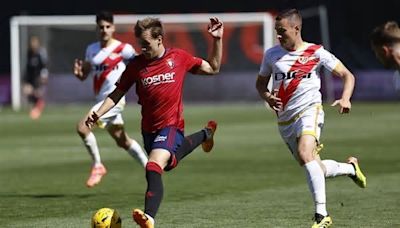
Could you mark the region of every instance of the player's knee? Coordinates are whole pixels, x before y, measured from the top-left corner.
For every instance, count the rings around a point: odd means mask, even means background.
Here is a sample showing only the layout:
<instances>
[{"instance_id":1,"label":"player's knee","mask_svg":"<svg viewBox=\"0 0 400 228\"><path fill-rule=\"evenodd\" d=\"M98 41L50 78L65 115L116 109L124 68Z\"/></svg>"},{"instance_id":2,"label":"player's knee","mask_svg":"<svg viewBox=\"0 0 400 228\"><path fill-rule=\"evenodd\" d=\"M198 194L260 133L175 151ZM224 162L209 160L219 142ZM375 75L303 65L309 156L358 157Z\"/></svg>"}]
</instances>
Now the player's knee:
<instances>
[{"instance_id":1,"label":"player's knee","mask_svg":"<svg viewBox=\"0 0 400 228\"><path fill-rule=\"evenodd\" d=\"M79 122L76 127L77 133L80 135L85 135L89 133L90 131L90 130L84 123L80 122Z\"/></svg>"},{"instance_id":2,"label":"player's knee","mask_svg":"<svg viewBox=\"0 0 400 228\"><path fill-rule=\"evenodd\" d=\"M312 153L308 153L304 151L299 151L298 154L299 152L299 157L298 161L301 166L305 164L314 160L315 159L312 155Z\"/></svg>"},{"instance_id":3,"label":"player's knee","mask_svg":"<svg viewBox=\"0 0 400 228\"><path fill-rule=\"evenodd\" d=\"M78 134L82 134L83 132L83 131L82 127L80 123L79 122L76 126L76 130Z\"/></svg>"},{"instance_id":4,"label":"player's knee","mask_svg":"<svg viewBox=\"0 0 400 228\"><path fill-rule=\"evenodd\" d=\"M148 161L145 168L146 170L146 172L155 172L161 174L163 174L163 170L161 166L157 163L153 161L149 161L149 163Z\"/></svg>"}]
</instances>

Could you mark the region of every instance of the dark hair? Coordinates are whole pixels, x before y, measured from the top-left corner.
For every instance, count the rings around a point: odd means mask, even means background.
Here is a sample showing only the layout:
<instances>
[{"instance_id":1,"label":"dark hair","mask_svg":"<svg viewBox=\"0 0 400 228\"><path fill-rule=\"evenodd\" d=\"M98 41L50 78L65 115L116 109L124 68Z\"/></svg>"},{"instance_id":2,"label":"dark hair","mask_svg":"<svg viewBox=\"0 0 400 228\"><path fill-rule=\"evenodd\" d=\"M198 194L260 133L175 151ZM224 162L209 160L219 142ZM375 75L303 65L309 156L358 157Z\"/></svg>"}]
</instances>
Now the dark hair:
<instances>
[{"instance_id":1,"label":"dark hair","mask_svg":"<svg viewBox=\"0 0 400 228\"><path fill-rule=\"evenodd\" d=\"M96 22L97 24L102 20L112 23L114 22L113 14L110 12L106 11L102 11L98 13L97 12L96 18Z\"/></svg>"},{"instance_id":2,"label":"dark hair","mask_svg":"<svg viewBox=\"0 0 400 228\"><path fill-rule=\"evenodd\" d=\"M371 45L375 46L388 45L392 45L393 43L400 42L400 29L396 21L389 21L377 27L371 32L370 37Z\"/></svg>"},{"instance_id":3,"label":"dark hair","mask_svg":"<svg viewBox=\"0 0 400 228\"><path fill-rule=\"evenodd\" d=\"M293 9L288 9L284 10L279 13L278 14L275 19L277 21L279 21L283 19L287 19L292 22L298 22L301 27L302 23L302 17L300 13L297 9L291 8Z\"/></svg>"},{"instance_id":4,"label":"dark hair","mask_svg":"<svg viewBox=\"0 0 400 228\"><path fill-rule=\"evenodd\" d=\"M148 17L142 20L138 20L134 28L135 36L139 38L145 30L151 29L150 30L150 31L152 38L156 38L160 36L164 36L164 32L162 22L157 18Z\"/></svg>"}]
</instances>

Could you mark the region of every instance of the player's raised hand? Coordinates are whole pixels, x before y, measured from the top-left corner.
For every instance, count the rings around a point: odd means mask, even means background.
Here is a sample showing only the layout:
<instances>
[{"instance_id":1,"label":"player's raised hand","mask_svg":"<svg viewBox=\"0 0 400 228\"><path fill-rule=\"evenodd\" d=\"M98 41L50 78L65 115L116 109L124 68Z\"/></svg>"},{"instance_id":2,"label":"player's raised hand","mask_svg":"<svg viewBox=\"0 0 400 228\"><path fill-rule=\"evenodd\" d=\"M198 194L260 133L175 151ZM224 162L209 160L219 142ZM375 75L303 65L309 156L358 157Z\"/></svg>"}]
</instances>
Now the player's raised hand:
<instances>
[{"instance_id":1,"label":"player's raised hand","mask_svg":"<svg viewBox=\"0 0 400 228\"><path fill-rule=\"evenodd\" d=\"M91 115L88 116L86 122L85 120L85 124L90 130L98 120L99 118L96 112L93 111Z\"/></svg>"},{"instance_id":2,"label":"player's raised hand","mask_svg":"<svg viewBox=\"0 0 400 228\"><path fill-rule=\"evenodd\" d=\"M73 71L74 75L78 77L82 77L83 75L83 61L78 59L75 59L73 67Z\"/></svg>"},{"instance_id":3,"label":"player's raised hand","mask_svg":"<svg viewBox=\"0 0 400 228\"><path fill-rule=\"evenodd\" d=\"M338 99L340 100L335 100L331 105L332 107L338 105L340 106L339 111L340 114L345 114L350 112L351 106L351 102L348 100L342 99Z\"/></svg>"},{"instance_id":4,"label":"player's raised hand","mask_svg":"<svg viewBox=\"0 0 400 228\"><path fill-rule=\"evenodd\" d=\"M210 18L210 23L208 25L208 32L215 38L222 38L223 34L223 22L222 22L216 17L212 17L214 18Z\"/></svg>"}]
</instances>

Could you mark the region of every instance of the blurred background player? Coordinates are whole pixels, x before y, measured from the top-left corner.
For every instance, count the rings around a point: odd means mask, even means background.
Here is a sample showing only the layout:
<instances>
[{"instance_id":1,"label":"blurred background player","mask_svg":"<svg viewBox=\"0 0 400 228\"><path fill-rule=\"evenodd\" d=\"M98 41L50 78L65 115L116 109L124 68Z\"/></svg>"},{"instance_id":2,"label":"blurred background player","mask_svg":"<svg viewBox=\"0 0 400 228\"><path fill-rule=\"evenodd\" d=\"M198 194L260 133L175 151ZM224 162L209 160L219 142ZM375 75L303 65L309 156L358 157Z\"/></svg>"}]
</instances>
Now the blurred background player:
<instances>
[{"instance_id":1,"label":"blurred background player","mask_svg":"<svg viewBox=\"0 0 400 228\"><path fill-rule=\"evenodd\" d=\"M133 84L135 84L139 102L142 106L142 133L146 150L149 155L149 161L146 166L146 172L147 188L145 196L145 207L144 212L138 208L133 211L133 219L143 228L153 228L155 217L162 200L164 189L162 181L162 172L173 169L178 163L182 159L201 144L205 152L210 152L214 144L213 137L217 126L214 121L210 121L204 129L184 138L183 97L183 84L187 71L194 74L211 75L219 74L222 54L222 46L223 24L216 18L211 18L208 27L208 31L212 38L213 46L208 60L196 57L181 49L164 47L163 41L164 33L161 21L156 18L146 18L136 22L135 29L135 34L141 46L142 54L130 61L115 90L111 93L98 110L92 113L87 120L87 125L91 126L117 104Z\"/></svg>"},{"instance_id":2,"label":"blurred background player","mask_svg":"<svg viewBox=\"0 0 400 228\"><path fill-rule=\"evenodd\" d=\"M360 188L366 188L366 179L359 168L357 158L349 157L347 163L342 163L331 160L320 160L318 152L322 148L319 140L324 121L324 115L320 90L321 82L319 73L321 67L325 67L343 80L344 86L341 99L334 101L333 106L340 105L340 114L349 113L351 106L350 100L354 86L354 76L337 58L320 45L304 42L301 35L302 18L298 10L292 9L281 12L276 18L275 28L280 45L276 45L265 52L256 84L260 97L265 100L276 113L278 118L279 131L281 136L300 165L304 167L309 187L312 194L315 206L315 215L313 227L328 227L332 224L332 220L327 211L326 204L325 178L343 175L349 175ZM267 86L272 75L273 91L268 91Z\"/></svg>"},{"instance_id":3,"label":"blurred background player","mask_svg":"<svg viewBox=\"0 0 400 228\"><path fill-rule=\"evenodd\" d=\"M32 105L30 113L30 117L33 119L37 119L40 117L45 105L44 97L45 93L45 86L47 83L48 78L47 59L47 52L45 48L41 46L40 39L36 36L31 36L29 42L29 44L26 69L25 76L23 80L23 93L27 98L28 102Z\"/></svg>"},{"instance_id":4,"label":"blurred background player","mask_svg":"<svg viewBox=\"0 0 400 228\"><path fill-rule=\"evenodd\" d=\"M387 68L396 69L393 79L394 79L394 84L396 91L400 92L400 73L399 75L400 67L400 29L397 22L393 21L388 21L384 23L374 28L374 29L370 35L371 46L378 60Z\"/></svg>"},{"instance_id":5,"label":"blurred background player","mask_svg":"<svg viewBox=\"0 0 400 228\"><path fill-rule=\"evenodd\" d=\"M106 169L101 160L99 150L96 139L90 128L85 125L85 121L91 112L98 109L107 95L115 89L115 84L126 67L124 60L134 58L136 52L130 44L123 43L113 38L113 34L115 30L112 13L108 12L100 12L96 17L97 28L99 35L99 41L91 44L87 46L85 61L75 59L73 70L75 76L79 79L83 81L90 75L94 78L93 86L96 99L96 103L77 125L77 131L92 158L93 162L90 175L86 183L87 187L93 187L101 181L102 176L106 174ZM147 162L147 157L139 144L134 140L129 137L124 129L124 122L121 114L125 106L125 97L122 97L118 104L109 112L97 121L97 125L102 128L106 128L118 146L125 149L132 156L144 167Z\"/></svg>"}]
</instances>

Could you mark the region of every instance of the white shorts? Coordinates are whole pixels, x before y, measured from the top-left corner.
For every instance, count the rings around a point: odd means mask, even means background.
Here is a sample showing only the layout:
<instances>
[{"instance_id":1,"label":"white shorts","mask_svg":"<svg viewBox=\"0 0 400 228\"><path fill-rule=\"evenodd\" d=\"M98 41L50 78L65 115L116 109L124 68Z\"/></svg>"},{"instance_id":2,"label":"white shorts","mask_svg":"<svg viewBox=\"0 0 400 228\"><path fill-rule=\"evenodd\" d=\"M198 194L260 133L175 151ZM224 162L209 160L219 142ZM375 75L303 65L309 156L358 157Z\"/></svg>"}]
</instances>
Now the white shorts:
<instances>
[{"instance_id":1,"label":"white shorts","mask_svg":"<svg viewBox=\"0 0 400 228\"><path fill-rule=\"evenodd\" d=\"M101 128L105 128L109 126L110 125L123 125L124 123L122 116L122 112L124 109L126 102L125 103L125 98L122 98L115 106L101 117L99 119L96 124ZM91 109L90 113L94 112L92 111L97 111L102 104L104 102L102 101L94 105Z\"/></svg>"},{"instance_id":2,"label":"white shorts","mask_svg":"<svg viewBox=\"0 0 400 228\"><path fill-rule=\"evenodd\" d=\"M314 136L318 144L323 126L324 122L324 112L322 108L322 105L318 104L310 107L303 111L292 119L286 122L278 123L279 127L279 131L281 136L295 158L297 160L299 160L298 151L298 140L300 136L305 135L310 135Z\"/></svg>"}]
</instances>

